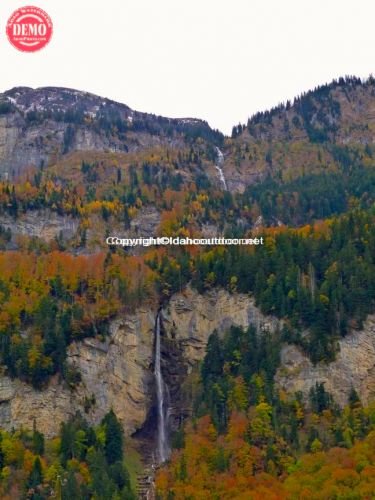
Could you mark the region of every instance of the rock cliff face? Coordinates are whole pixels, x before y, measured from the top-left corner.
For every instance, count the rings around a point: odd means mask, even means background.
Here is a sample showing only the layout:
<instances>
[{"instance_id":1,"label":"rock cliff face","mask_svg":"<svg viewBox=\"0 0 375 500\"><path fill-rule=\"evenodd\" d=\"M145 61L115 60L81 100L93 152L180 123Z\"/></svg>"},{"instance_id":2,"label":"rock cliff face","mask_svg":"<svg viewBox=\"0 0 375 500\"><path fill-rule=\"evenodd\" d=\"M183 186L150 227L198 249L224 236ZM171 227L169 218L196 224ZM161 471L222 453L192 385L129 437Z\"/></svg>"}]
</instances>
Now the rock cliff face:
<instances>
[{"instance_id":1,"label":"rock cliff face","mask_svg":"<svg viewBox=\"0 0 375 500\"><path fill-rule=\"evenodd\" d=\"M19 236L36 237L48 243L55 239L64 242L71 242L74 238L78 238L80 234L80 219L69 216L62 216L49 209L32 210L19 214L16 219L5 213L0 214L0 228L11 231L12 238L6 249L13 249L19 246ZM89 227L86 234L87 244L78 250L79 253L94 253L107 248L105 241L108 234L115 236L131 238L144 237L157 234L157 229L160 223L160 213L153 207L142 207L131 221L129 229L124 229L122 224L114 220L110 220L104 223L96 214L92 215L89 220ZM143 247L134 247L128 252L136 254L141 252Z\"/></svg>"},{"instance_id":2,"label":"rock cliff face","mask_svg":"<svg viewBox=\"0 0 375 500\"><path fill-rule=\"evenodd\" d=\"M62 123L58 124L54 122L47 122L43 125L43 129L36 125L26 126L26 122L22 116L18 114L10 114L6 116L0 116L0 173L2 178L11 179L20 174L22 170L32 166L39 168L55 157L60 145L63 141L64 133L66 125Z\"/></svg>"},{"instance_id":3,"label":"rock cliff face","mask_svg":"<svg viewBox=\"0 0 375 500\"><path fill-rule=\"evenodd\" d=\"M277 329L278 321L274 318L266 317L257 309L253 298L243 294L230 294L223 290L212 290L202 295L188 287L184 292L175 294L163 310L163 330L164 334L162 346L164 378L168 385L170 396L170 413L171 417L169 422L171 429L177 429L181 420L191 416L191 397L189 389L183 387L186 378L193 368L204 356L209 336L215 330L220 334L224 333L230 326L235 325L247 328L251 323L258 328Z\"/></svg>"},{"instance_id":4,"label":"rock cliff face","mask_svg":"<svg viewBox=\"0 0 375 500\"><path fill-rule=\"evenodd\" d=\"M82 342L72 344L69 349L68 362L81 372L82 381L73 391L55 378L51 381L46 389L38 391L18 380L11 380L7 377L0 378L0 426L9 429L13 427L32 427L34 421L39 429L49 437L57 433L61 422L66 420L79 410L92 423L98 423L112 407L122 423L127 434L134 432L145 420L151 399L153 379L151 370L153 346L154 313L150 310L138 310L136 314L117 319L111 323L109 336L104 343L96 339L87 339Z\"/></svg>"},{"instance_id":5,"label":"rock cliff face","mask_svg":"<svg viewBox=\"0 0 375 500\"><path fill-rule=\"evenodd\" d=\"M60 236L64 239L70 239L76 234L79 224L78 220L68 216L61 216L56 213L49 210L42 210L38 211L29 211L19 216L15 219L5 213L0 216L0 224L3 228L11 230L13 239L20 235L26 235L30 237L37 237L48 242Z\"/></svg>"},{"instance_id":6,"label":"rock cliff face","mask_svg":"<svg viewBox=\"0 0 375 500\"><path fill-rule=\"evenodd\" d=\"M277 385L287 391L292 393L300 391L306 396L316 383L324 383L325 389L331 393L337 403L341 406L347 404L349 392L353 387L360 395L363 404L367 404L375 398L375 316L371 315L367 320L362 331L356 331L339 341L339 350L335 362L328 364L319 364L315 366L294 346L285 346L282 350L281 357L282 365L276 376Z\"/></svg>"},{"instance_id":7,"label":"rock cliff face","mask_svg":"<svg viewBox=\"0 0 375 500\"><path fill-rule=\"evenodd\" d=\"M97 424L112 407L122 423L127 434L135 432L144 422L152 400L153 388L153 376L152 371L155 315L151 309L137 311L135 315L117 319L111 323L109 338L103 343L93 339L88 339L81 343L74 343L69 350L69 362L78 369L82 376L82 382L76 391L78 395L82 392L91 403L90 408L86 412L90 421Z\"/></svg>"},{"instance_id":8,"label":"rock cliff face","mask_svg":"<svg viewBox=\"0 0 375 500\"><path fill-rule=\"evenodd\" d=\"M116 236L124 238L130 238L147 237L157 235L157 229L160 223L161 216L158 210L154 207L150 206L151 207L144 207L138 211L135 217L131 220L129 229L124 229L123 224L122 224L115 220L111 220L104 225L97 215L90 218L90 226L87 232L87 238L88 242L87 247L95 251L94 249L106 247L105 243L106 235ZM138 253L142 250L141 246L128 249L129 253Z\"/></svg>"},{"instance_id":9,"label":"rock cliff face","mask_svg":"<svg viewBox=\"0 0 375 500\"><path fill-rule=\"evenodd\" d=\"M29 167L39 167L53 164L65 155L74 151L90 151L111 153L118 152L135 152L161 145L182 148L187 144L185 134L190 131L199 136L216 134L203 120L187 118L172 119L136 111L123 104L85 92L66 88L48 87L36 89L17 87L0 95L0 179L13 179Z\"/></svg>"},{"instance_id":10,"label":"rock cliff face","mask_svg":"<svg viewBox=\"0 0 375 500\"><path fill-rule=\"evenodd\" d=\"M33 423L49 437L57 433L61 422L78 411L85 415L89 422L97 424L112 407L125 428L126 435L130 435L142 428L153 411L154 397L153 361L154 355L154 329L156 310L149 308L138 310L131 314L115 319L110 326L110 334L104 341L89 339L72 344L69 349L68 362L82 373L82 381L72 390L55 377L43 391L38 391L18 380L12 380L5 376L0 377L0 426L7 429L22 427L32 427ZM203 358L209 335L216 329L220 334L233 324L245 327L252 323L259 328L275 330L279 324L276 319L263 316L256 307L251 296L236 294L231 295L223 290L214 290L203 295L189 288L182 293L175 294L162 309L162 366L164 377L170 389L172 409L177 406L177 411L184 411L181 401L181 384L194 365ZM340 341L340 351L334 364L314 366L295 346L285 346L282 351L282 365L278 371L276 379L278 386L289 392L302 391L306 396L315 382L324 382L327 390L333 393L339 405L345 405L352 386L361 394L364 404L375 396L375 315L366 320L363 330L352 334Z\"/></svg>"},{"instance_id":11,"label":"rock cliff face","mask_svg":"<svg viewBox=\"0 0 375 500\"><path fill-rule=\"evenodd\" d=\"M228 329L233 324L247 328L250 324L274 330L277 325L277 319L263 316L256 306L253 298L243 294L230 294L223 290L214 290L202 295L188 287L184 292L174 295L163 312L163 322L168 338L178 343L190 368L205 356L205 350L209 336L215 330L221 333Z\"/></svg>"},{"instance_id":12,"label":"rock cliff face","mask_svg":"<svg viewBox=\"0 0 375 500\"><path fill-rule=\"evenodd\" d=\"M49 437L57 433L61 422L66 420L78 410L85 415L89 422L97 424L112 407L122 423L126 434L130 435L142 427L153 408L154 381L153 373L155 309L140 309L131 315L114 320L110 327L110 334L104 343L94 338L71 344L67 361L81 372L82 380L75 389L71 390L55 378L44 391L37 391L22 382L4 377L0 377L0 426L9 429L13 427L32 427L34 421L39 429ZM204 356L207 339L214 329L222 330L232 324L247 326L257 313L251 298L239 295L234 297L223 291L215 291L203 297L189 288L185 293L174 296L163 312L163 368L168 374L167 381L175 391L174 380L179 381L192 365ZM166 366L170 355L169 348L178 355L182 365L176 368L179 374L173 379Z\"/></svg>"}]
</instances>

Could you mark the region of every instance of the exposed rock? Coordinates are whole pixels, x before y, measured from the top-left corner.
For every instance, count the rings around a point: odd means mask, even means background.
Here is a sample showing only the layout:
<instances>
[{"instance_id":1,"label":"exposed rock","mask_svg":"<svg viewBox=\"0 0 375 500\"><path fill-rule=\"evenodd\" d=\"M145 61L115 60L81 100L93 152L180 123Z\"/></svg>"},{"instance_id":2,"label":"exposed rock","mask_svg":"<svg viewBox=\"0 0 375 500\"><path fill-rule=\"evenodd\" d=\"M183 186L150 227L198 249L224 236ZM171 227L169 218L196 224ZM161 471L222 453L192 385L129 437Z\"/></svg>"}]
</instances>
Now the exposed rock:
<instances>
[{"instance_id":1,"label":"exposed rock","mask_svg":"<svg viewBox=\"0 0 375 500\"><path fill-rule=\"evenodd\" d=\"M146 149L161 146L184 148L186 144L185 132L196 129L197 133L214 133L206 122L198 119L181 119L165 118L133 110L124 104L85 92L67 88L49 87L35 89L19 87L0 94L0 102L9 103L10 109L0 116L0 179L13 179L30 167L39 167L54 164L67 154L74 151L117 153L135 152ZM116 128L121 123L122 132L108 134L108 128L116 123Z\"/></svg>"},{"instance_id":2,"label":"exposed rock","mask_svg":"<svg viewBox=\"0 0 375 500\"><path fill-rule=\"evenodd\" d=\"M126 434L131 434L142 425L145 420L151 401L153 378L150 366L152 362L153 346L154 313L150 310L139 310L136 314L115 320L111 325L109 338L104 342L94 339L87 339L82 342L73 343L69 348L68 362L79 369L82 375L82 381L74 390L70 390L66 385L58 381L57 377L53 378L46 389L39 391L18 380L12 380L7 377L0 378L0 427L8 429L22 427L32 428L34 420L37 427L48 436L53 436L58 432L60 424L78 411L84 414L89 422L97 424L112 407L125 428Z\"/></svg>"},{"instance_id":3,"label":"exposed rock","mask_svg":"<svg viewBox=\"0 0 375 500\"><path fill-rule=\"evenodd\" d=\"M8 159L12 154L17 142L18 130L16 126L11 126L7 117L5 116L0 116L0 174L6 178L8 178L11 169L11 165Z\"/></svg>"},{"instance_id":4,"label":"exposed rock","mask_svg":"<svg viewBox=\"0 0 375 500\"><path fill-rule=\"evenodd\" d=\"M153 335L155 316L152 310L139 310L135 315L115 320L110 326L110 336L106 343L101 343L95 339L87 339L81 343L74 343L69 350L69 359L72 364L77 367L82 375L82 383L77 392L84 390L85 394L95 396L95 402L89 413L90 420L97 423L112 407L122 423L127 434L131 434L139 428L145 421L152 397L153 377L151 367L153 359Z\"/></svg>"},{"instance_id":5,"label":"exposed rock","mask_svg":"<svg viewBox=\"0 0 375 500\"><path fill-rule=\"evenodd\" d=\"M339 351L334 362L327 364L320 363L315 366L310 361L297 347L289 345L282 349L281 357L282 365L276 376L276 381L279 387L290 393L300 391L307 397L311 388L317 383L324 383L325 389L331 393L336 401L341 407L347 404L349 393L353 387L360 395L363 405L368 403L375 398L375 315L367 318L362 331L356 331L339 341Z\"/></svg>"},{"instance_id":6,"label":"exposed rock","mask_svg":"<svg viewBox=\"0 0 375 500\"><path fill-rule=\"evenodd\" d=\"M76 405L76 394L68 390L58 382L58 380L55 376L50 382L47 390L43 391L37 391L30 386L18 380L12 380L7 377L2 377L0 384L0 417L1 427L8 430L21 427L32 428L34 421L38 429L46 434L46 436L51 436L57 433L61 422L66 420L75 413Z\"/></svg>"},{"instance_id":7,"label":"exposed rock","mask_svg":"<svg viewBox=\"0 0 375 500\"><path fill-rule=\"evenodd\" d=\"M60 423L79 411L93 424L97 424L112 407L125 428L125 433L129 435L142 428L152 412L154 401L154 383L153 370L155 309L149 308L139 310L111 322L109 335L103 342L96 337L73 343L68 349L68 362L81 372L82 380L75 389L71 390L55 376L41 392L18 380L0 377L0 426L7 429L22 427L32 427L34 420L38 429L51 437L58 432ZM213 290L203 295L188 287L184 292L175 294L163 308L162 335L162 368L171 393L172 417L177 420L185 411L181 390L183 380L195 364L203 358L209 335L216 329L220 334L233 324L245 327L252 324L261 329L275 330L279 323L277 319L263 316L257 308L251 295L231 294L223 290ZM375 316L370 316L366 322L362 331L353 333L340 341L340 350L334 363L314 366L295 346L285 346L282 350L282 366L278 371L276 379L278 386L289 392L302 391L306 396L315 382L324 382L327 390L331 392L340 405L345 405L351 387L355 388L365 404L375 396Z\"/></svg>"},{"instance_id":8,"label":"exposed rock","mask_svg":"<svg viewBox=\"0 0 375 500\"><path fill-rule=\"evenodd\" d=\"M79 222L78 220L68 216L62 216L49 210L41 210L39 211L30 211L21 215L15 219L6 214L0 215L0 225L7 229L11 229L13 238L18 235L26 235L30 237L36 236L46 241L52 240L56 237L61 237L66 240L72 238L75 234L78 228Z\"/></svg>"},{"instance_id":9,"label":"exposed rock","mask_svg":"<svg viewBox=\"0 0 375 500\"><path fill-rule=\"evenodd\" d=\"M148 206L150 207L145 207L140 210L131 222L131 232L132 236L143 237L151 237L157 235L156 230L160 223L160 214L156 208L152 206Z\"/></svg>"},{"instance_id":10,"label":"exposed rock","mask_svg":"<svg viewBox=\"0 0 375 500\"><path fill-rule=\"evenodd\" d=\"M11 114L4 117L0 117L0 178L12 179L29 167L39 167L48 163L49 160L53 160L63 141L64 132L66 128L66 124L47 121L41 126L30 125L26 128L26 123L22 116L18 114Z\"/></svg>"},{"instance_id":11,"label":"exposed rock","mask_svg":"<svg viewBox=\"0 0 375 500\"><path fill-rule=\"evenodd\" d=\"M124 229L124 224L112 218L105 225L98 215L92 216L90 220L90 226L87 232L87 250L92 253L98 251L104 247L106 247L105 240L108 235L124 238L132 238L151 237L157 235L157 229L160 223L160 212L153 206L139 208L135 217L131 220L129 229ZM143 248L142 246L131 247L126 248L127 253L136 254L141 252Z\"/></svg>"},{"instance_id":12,"label":"exposed rock","mask_svg":"<svg viewBox=\"0 0 375 500\"><path fill-rule=\"evenodd\" d=\"M186 361L192 366L204 357L208 338L215 329L220 333L226 331L232 324L246 328L251 324L259 328L266 328L273 330L277 327L278 321L274 318L264 316L255 305L254 297L243 294L230 294L226 291L221 289L215 289L202 295L188 287L183 293L179 293L174 295L163 312L164 326L170 338L176 339L182 347Z\"/></svg>"},{"instance_id":13,"label":"exposed rock","mask_svg":"<svg viewBox=\"0 0 375 500\"><path fill-rule=\"evenodd\" d=\"M163 321L164 337L162 345L164 379L167 380L171 401L169 426L174 430L178 428L182 419L186 419L191 413L191 396L189 387L184 388L184 382L196 363L203 359L205 355L207 342L213 331L217 330L220 335L233 325L241 326L246 329L251 323L259 329L268 329L273 331L277 328L278 322L275 318L266 317L262 315L251 296L243 294L231 294L221 289L215 289L203 295L188 287L184 292L174 295L163 311Z\"/></svg>"},{"instance_id":14,"label":"exposed rock","mask_svg":"<svg viewBox=\"0 0 375 500\"><path fill-rule=\"evenodd\" d=\"M34 419L38 428L48 436L58 433L60 424L78 411L85 415L89 422L97 424L112 407L122 423L127 436L142 427L151 411L153 403L154 381L153 375L154 327L156 311L149 309L140 309L133 314L113 321L110 326L110 335L104 342L92 338L73 343L68 349L68 362L80 370L82 382L72 391L55 377L43 391L38 391L18 380L11 380L7 377L0 377L0 426L7 429L21 427L32 427ZM251 322L257 322L261 316L255 307L253 299L245 295L232 295L222 290L215 290L203 296L188 288L184 294L175 294L164 311L162 347L164 360L163 367L168 375L168 382L171 386L171 392L175 391L181 378L195 362L203 358L208 337L215 328L222 331L232 324L246 326ZM177 361L174 373L166 365L173 355Z\"/></svg>"}]
</instances>

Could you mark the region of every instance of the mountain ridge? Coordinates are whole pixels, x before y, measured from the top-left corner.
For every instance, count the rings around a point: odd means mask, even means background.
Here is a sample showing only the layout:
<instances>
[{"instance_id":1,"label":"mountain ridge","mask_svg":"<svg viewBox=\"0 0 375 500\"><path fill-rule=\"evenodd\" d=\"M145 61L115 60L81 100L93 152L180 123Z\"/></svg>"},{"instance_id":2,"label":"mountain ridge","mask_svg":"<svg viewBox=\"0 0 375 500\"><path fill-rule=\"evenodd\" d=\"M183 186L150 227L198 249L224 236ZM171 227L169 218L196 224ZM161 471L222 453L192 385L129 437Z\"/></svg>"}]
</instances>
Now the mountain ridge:
<instances>
[{"instance_id":1,"label":"mountain ridge","mask_svg":"<svg viewBox=\"0 0 375 500\"><path fill-rule=\"evenodd\" d=\"M17 87L17 86L3 92L3 95L8 98L11 102L24 111L23 105L19 106L14 96L21 97L21 100L31 94L34 96L43 95L43 93L50 93L50 99L52 99L53 94L62 94L73 97L78 98L91 100L95 102L100 100L102 105L112 105L123 108L128 111L131 116L134 113L164 118L174 122L202 123L207 124L207 121L203 119L185 116L181 117L173 118L162 115L158 115L154 113L142 112L134 109L122 102L90 92L73 88L56 86L29 87L25 86Z\"/></svg>"},{"instance_id":2,"label":"mountain ridge","mask_svg":"<svg viewBox=\"0 0 375 500\"><path fill-rule=\"evenodd\" d=\"M17 177L30 167L40 168L55 162L71 151L125 152L142 150L160 145L182 148L196 142L220 144L223 140L223 135L209 127L208 123L203 120L188 117L170 118L133 110L124 104L83 91L57 87L44 87L33 89L26 87L16 87L0 94L0 175L10 178Z\"/></svg>"},{"instance_id":3,"label":"mountain ridge","mask_svg":"<svg viewBox=\"0 0 375 500\"><path fill-rule=\"evenodd\" d=\"M363 149L367 147L366 156L372 156L371 148L375 141L375 79L371 76L365 80L348 76L317 87L269 110L256 113L244 124L233 127L231 139L211 128L207 122L198 118L169 118L133 110L125 104L84 91L54 86L34 89L27 87L15 87L0 94L0 175L15 178L30 166L38 168L55 163L72 151L123 152L140 152L160 146L180 150L188 148L201 151L210 162L215 161L215 147L220 146L225 154L223 168L229 191L244 192L247 186L261 182L269 177L283 181L294 179L304 174L335 170L337 164L333 148L354 148L359 156L363 155Z\"/></svg>"}]
</instances>

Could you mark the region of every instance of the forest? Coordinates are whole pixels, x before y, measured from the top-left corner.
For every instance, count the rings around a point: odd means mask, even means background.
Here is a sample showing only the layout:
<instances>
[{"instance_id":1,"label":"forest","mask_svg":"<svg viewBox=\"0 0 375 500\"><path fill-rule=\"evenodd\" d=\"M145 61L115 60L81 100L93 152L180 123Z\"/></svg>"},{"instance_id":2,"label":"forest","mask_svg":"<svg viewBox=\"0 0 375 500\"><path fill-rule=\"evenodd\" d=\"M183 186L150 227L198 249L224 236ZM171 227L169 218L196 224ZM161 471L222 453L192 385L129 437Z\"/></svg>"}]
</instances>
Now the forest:
<instances>
[{"instance_id":1,"label":"forest","mask_svg":"<svg viewBox=\"0 0 375 500\"><path fill-rule=\"evenodd\" d=\"M348 332L348 327L361 328L364 319L374 308L375 253L374 212L370 211L353 211L342 216L297 229L277 228L265 232L265 245L254 251L228 247L224 249L215 249L198 256L194 264L195 271L192 282L201 293L212 286L220 286L241 292L252 292L263 312L288 319L283 334L286 341L296 342L307 351L313 361L334 359L335 340ZM309 339L302 338L300 334L307 327L310 333Z\"/></svg>"},{"instance_id":2,"label":"forest","mask_svg":"<svg viewBox=\"0 0 375 500\"><path fill-rule=\"evenodd\" d=\"M281 334L283 341L297 344L308 354L313 362L332 361L335 357L337 340L353 329L360 329L368 314L373 311L375 296L375 234L373 230L375 214L373 209L363 210L355 209L341 216L296 229L283 227L264 229L265 245L258 249L238 247L195 248L157 248L149 250L141 256L130 256L123 252L109 251L89 256L74 256L57 250L0 252L0 330L1 334L0 359L11 377L19 377L40 388L50 375L58 372L73 385L79 381L79 376L66 366L66 349L71 342L89 336L106 335L109 320L119 312L150 301L164 300L190 282L201 294L214 287L222 287L233 293L252 293L263 313L274 315L285 321ZM305 330L310 331L308 336L302 335Z\"/></svg>"},{"instance_id":3,"label":"forest","mask_svg":"<svg viewBox=\"0 0 375 500\"><path fill-rule=\"evenodd\" d=\"M137 306L152 296L153 284L153 273L138 257L121 257L109 254L101 254L89 257L85 256L75 257L66 253L56 251L39 255L34 253L12 252L0 252L0 328L1 336L0 357L2 365L6 367L8 376L21 378L36 387L42 387L52 374L59 373L72 387L81 380L79 373L66 365L67 348L70 343L89 336L105 336L108 331L108 322L118 311Z\"/></svg>"},{"instance_id":4,"label":"forest","mask_svg":"<svg viewBox=\"0 0 375 500\"><path fill-rule=\"evenodd\" d=\"M375 167L372 118L362 111L372 107L375 80L345 77L252 117L233 128L232 137L225 137L202 120L176 120L135 112L129 120L131 109L108 100L94 115L87 112L97 102L95 96L84 95L80 106L60 109L39 90L40 110L29 105L25 113L7 100L0 101L0 116L9 122L17 115L27 130L36 132L30 147L55 151L50 160L22 168L18 177L5 174L0 178L0 362L2 375L34 392L43 391L52 380L73 391L78 391L83 377L68 358L72 344L91 337L107 342L112 320L145 308L156 312L188 287L206 296L223 288L231 299L241 293L253 298L261 313L277 320L277 330L231 327L210 333L204 359L194 367L180 389L189 393L189 415L173 433L171 459L158 469L155 482L159 500L232 499L371 499L375 493L375 405L351 388L345 408L340 408L322 382L314 384L309 394L284 392L274 381L281 364L281 348L293 344L316 365L335 361L341 339L362 328L375 309ZM130 440L124 438L121 424L112 410L94 427L78 414L61 424L58 437L44 436L35 422L34 428L0 430L0 495L1 499L137 499ZM263 237L265 245L257 247L153 247L133 250L106 246L107 235L141 236L145 231L150 236L206 237L213 234L228 237ZM87 151L73 150L81 130L102 139L109 149ZM217 173L218 147L222 148L228 189L223 187ZM60 136L38 135L46 123L60 128ZM43 236L44 226L59 227L49 238ZM65 235L66 226L77 228Z\"/></svg>"},{"instance_id":5,"label":"forest","mask_svg":"<svg viewBox=\"0 0 375 500\"><path fill-rule=\"evenodd\" d=\"M374 470L375 462L375 405L363 407L356 391L352 388L346 408L342 409L335 404L332 395L325 390L324 384L317 383L311 390L307 402L301 393L289 394L274 387L273 378L279 362L280 337L265 331L257 332L253 326L246 331L233 327L221 338L214 332L209 339L206 355L200 369L192 419L174 434L172 458L157 474L157 492L160 499L265 499L295 499L310 498L323 500L338 498L372 498L375 488Z\"/></svg>"},{"instance_id":6,"label":"forest","mask_svg":"<svg viewBox=\"0 0 375 500\"><path fill-rule=\"evenodd\" d=\"M52 439L46 439L42 432L36 429L30 430L0 431L0 494L2 499L7 500L18 498L41 500L48 498L57 498L63 500L87 500L93 498L104 499L133 500L137 498L133 490L129 473L124 463L124 455L126 451L122 427L114 414L111 410L96 427L90 427L83 417L78 414L65 423L61 424L59 435Z\"/></svg>"}]
</instances>

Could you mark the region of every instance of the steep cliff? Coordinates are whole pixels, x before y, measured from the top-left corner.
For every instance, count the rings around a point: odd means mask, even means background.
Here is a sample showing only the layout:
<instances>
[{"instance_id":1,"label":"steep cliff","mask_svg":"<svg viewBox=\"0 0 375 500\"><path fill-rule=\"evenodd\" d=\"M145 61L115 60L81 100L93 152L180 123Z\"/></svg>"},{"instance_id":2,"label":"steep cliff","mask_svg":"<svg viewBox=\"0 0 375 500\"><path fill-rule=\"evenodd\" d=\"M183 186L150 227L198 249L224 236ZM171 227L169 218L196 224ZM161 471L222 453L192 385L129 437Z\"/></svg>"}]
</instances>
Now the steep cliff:
<instances>
[{"instance_id":1,"label":"steep cliff","mask_svg":"<svg viewBox=\"0 0 375 500\"><path fill-rule=\"evenodd\" d=\"M277 325L277 320L263 315L256 306L253 298L244 294L232 294L220 289L215 289L202 295L188 287L184 292L174 295L164 310L164 324L168 338L178 343L190 368L204 357L206 345L210 334L216 329L220 334L233 324L247 328L250 324L274 330Z\"/></svg>"},{"instance_id":2,"label":"steep cliff","mask_svg":"<svg viewBox=\"0 0 375 500\"><path fill-rule=\"evenodd\" d=\"M109 336L103 341L91 339L73 343L69 349L69 363L80 371L83 380L72 390L55 377L44 390L38 391L18 380L0 376L0 426L5 428L32 427L33 423L48 436L56 435L61 423L78 411L85 415L90 423L98 423L109 409L113 408L124 427L126 434L130 435L142 428L153 411L154 399L154 385L153 370L155 309L138 309L133 314L112 320ZM208 337L215 329L222 332L233 324L245 327L252 323L259 328L275 330L279 324L275 318L264 316L255 305L253 297L216 289L202 295L188 287L184 292L175 294L163 308L162 335L162 369L170 390L172 411L185 412L181 395L181 385L195 364L203 358ZM314 365L295 347L289 345L282 347L281 364L276 377L276 384L288 392L302 391L307 396L310 389L317 382L324 382L327 390L331 392L339 405L345 405L351 388L355 388L365 404L375 396L375 317L371 315L365 323L363 330L354 332L339 342L339 350L335 363Z\"/></svg>"},{"instance_id":3,"label":"steep cliff","mask_svg":"<svg viewBox=\"0 0 375 500\"><path fill-rule=\"evenodd\" d=\"M68 362L80 371L83 380L73 390L54 378L44 390L38 391L18 380L11 380L7 377L0 378L0 426L8 429L22 427L32 428L34 420L37 427L48 436L56 434L61 423L79 411L92 423L98 423L112 407L123 424L126 433L130 434L140 427L145 420L152 396L153 377L150 368L152 363L153 343L154 313L150 310L138 310L135 314L114 320L110 327L110 334L103 343L95 338L74 343L69 347Z\"/></svg>"},{"instance_id":4,"label":"steep cliff","mask_svg":"<svg viewBox=\"0 0 375 500\"><path fill-rule=\"evenodd\" d=\"M109 409L113 408L124 427L126 434L130 435L143 426L153 408L154 383L152 366L154 353L154 327L156 311L149 309L139 309L134 314L115 319L111 324L109 337L103 343L97 339L87 339L82 342L75 342L69 347L68 362L79 370L83 380L72 390L54 378L44 390L38 391L18 380L12 380L7 377L0 378L0 426L9 429L13 427L32 427L33 421L48 436L56 434L61 423L78 411L84 414L90 423L98 423ZM251 297L230 294L222 290L214 291L205 297L188 288L185 293L175 295L164 309L163 334L163 369L168 375L167 381L171 386L172 399L178 393L176 383L180 383L190 367L204 356L207 339L214 329L222 330L232 324L247 326L258 314ZM173 350L178 353L181 364L174 367L175 375L168 363Z\"/></svg>"},{"instance_id":5,"label":"steep cliff","mask_svg":"<svg viewBox=\"0 0 375 500\"><path fill-rule=\"evenodd\" d=\"M25 235L31 237L37 237L48 242L58 237L65 239L70 239L76 234L79 224L78 220L68 216L62 216L50 210L43 210L28 211L15 219L7 214L0 215L0 224L3 228L11 230L13 239L20 235Z\"/></svg>"},{"instance_id":6,"label":"steep cliff","mask_svg":"<svg viewBox=\"0 0 375 500\"><path fill-rule=\"evenodd\" d=\"M209 140L222 140L222 134L213 131L205 121L192 118L172 119L132 110L126 105L85 92L66 88L48 87L33 89L25 87L17 87L0 95L0 178L13 179L30 167L42 167L55 162L72 151L94 151L107 153L124 152L136 152L152 147L163 145L180 148L186 147L188 143L186 139L188 135Z\"/></svg>"},{"instance_id":7,"label":"steep cliff","mask_svg":"<svg viewBox=\"0 0 375 500\"><path fill-rule=\"evenodd\" d=\"M329 364L318 363L315 367L309 359L300 352L295 346L289 345L283 348L281 354L281 366L276 376L276 381L279 387L290 393L300 391L306 396L316 383L324 383L325 389L332 394L336 402L341 406L346 405L351 388L355 389L360 396L363 404L368 404L375 398L375 316L368 317L364 325L363 330L354 332L339 341L339 349L335 361Z\"/></svg>"}]
</instances>

